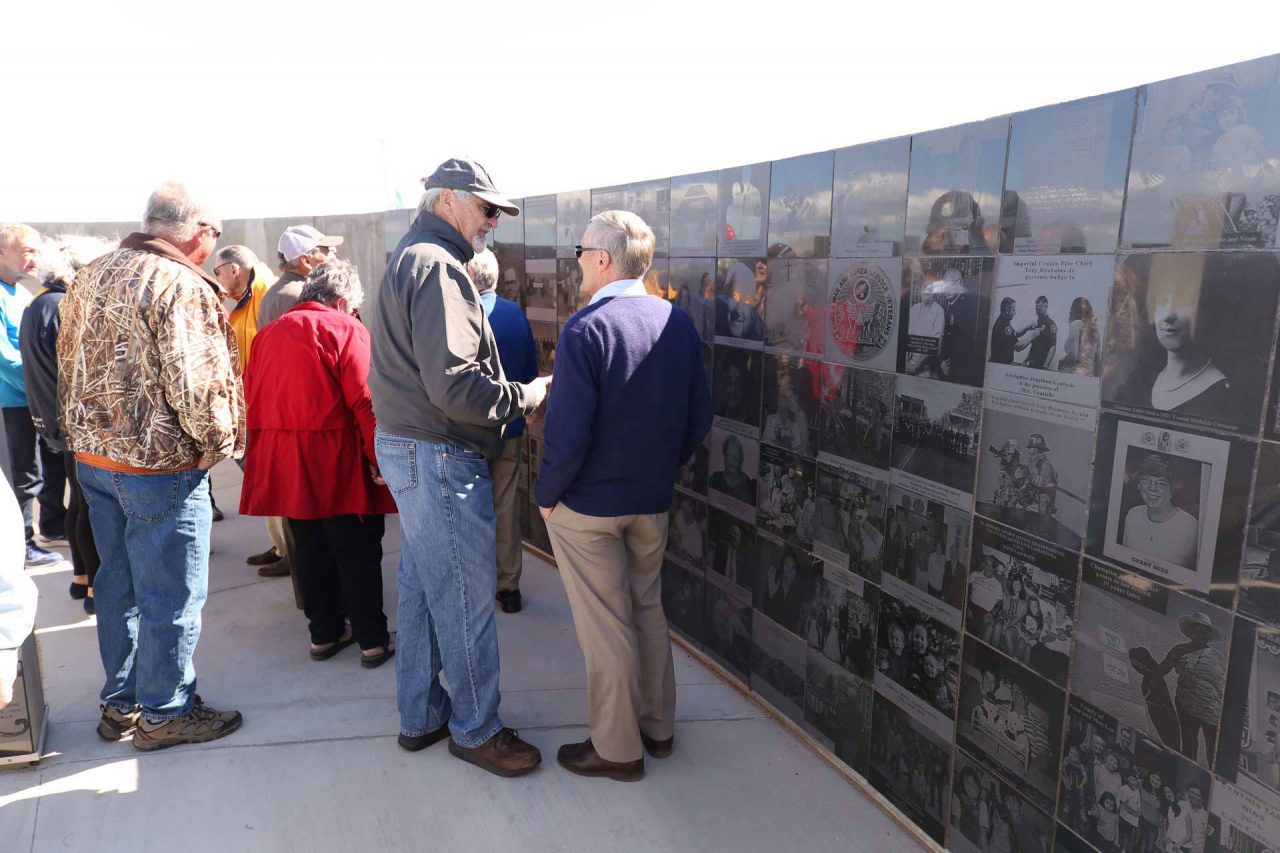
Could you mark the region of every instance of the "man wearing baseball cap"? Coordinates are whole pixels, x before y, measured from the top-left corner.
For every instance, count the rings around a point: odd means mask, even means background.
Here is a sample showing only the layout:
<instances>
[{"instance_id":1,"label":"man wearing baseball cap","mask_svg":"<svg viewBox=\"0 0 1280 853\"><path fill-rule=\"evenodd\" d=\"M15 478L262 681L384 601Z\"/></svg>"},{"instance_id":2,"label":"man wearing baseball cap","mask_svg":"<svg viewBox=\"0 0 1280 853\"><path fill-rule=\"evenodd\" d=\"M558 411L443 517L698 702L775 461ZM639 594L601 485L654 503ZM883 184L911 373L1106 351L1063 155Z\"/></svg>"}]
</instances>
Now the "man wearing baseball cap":
<instances>
[{"instance_id":1,"label":"man wearing baseball cap","mask_svg":"<svg viewBox=\"0 0 1280 853\"><path fill-rule=\"evenodd\" d=\"M494 612L496 589L496 531L489 461L501 455L503 425L534 412L546 396L550 377L521 383L507 381L480 296L465 269L503 213L517 216L520 209L498 192L487 172L476 162L459 158L445 161L424 183L426 189L411 228L393 251L370 313L372 353L369 381L378 428L375 437L376 460L400 510L403 544L398 570L397 698L400 717L399 746L414 752L449 737L452 755L501 776L517 776L534 770L542 760L538 749L522 740L499 719L499 657ZM440 682L441 671L448 677L449 694Z\"/></svg>"},{"instance_id":2,"label":"man wearing baseball cap","mask_svg":"<svg viewBox=\"0 0 1280 853\"><path fill-rule=\"evenodd\" d=\"M310 225L295 225L286 228L279 239L277 253L281 275L263 298L258 317L258 330L282 315L297 303L305 280L311 271L332 257L336 257L336 247L342 244L344 238L337 236L326 236Z\"/></svg>"}]
</instances>

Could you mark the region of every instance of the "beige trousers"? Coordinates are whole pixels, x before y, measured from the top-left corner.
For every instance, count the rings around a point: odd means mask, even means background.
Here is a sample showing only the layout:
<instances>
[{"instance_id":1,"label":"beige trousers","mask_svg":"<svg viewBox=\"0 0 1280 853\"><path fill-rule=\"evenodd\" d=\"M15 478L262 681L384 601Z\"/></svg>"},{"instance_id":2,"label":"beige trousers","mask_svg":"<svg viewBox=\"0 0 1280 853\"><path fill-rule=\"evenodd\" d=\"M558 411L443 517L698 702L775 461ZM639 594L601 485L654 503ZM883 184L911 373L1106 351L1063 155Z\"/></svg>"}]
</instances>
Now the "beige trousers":
<instances>
[{"instance_id":1,"label":"beige trousers","mask_svg":"<svg viewBox=\"0 0 1280 853\"><path fill-rule=\"evenodd\" d=\"M515 506L519 466L519 446L521 439L504 439L502 454L490 462L493 499L496 518L496 544L497 590L518 591L522 568L521 528Z\"/></svg>"},{"instance_id":2,"label":"beige trousers","mask_svg":"<svg viewBox=\"0 0 1280 853\"><path fill-rule=\"evenodd\" d=\"M577 635L586 663L588 682L588 720L594 748L603 759L624 763L642 758L641 732L660 741L673 737L676 694L672 649L661 599L661 566L667 538L668 514L597 517L579 514L562 503L556 506L547 525L559 569L570 603Z\"/></svg>"}]
</instances>

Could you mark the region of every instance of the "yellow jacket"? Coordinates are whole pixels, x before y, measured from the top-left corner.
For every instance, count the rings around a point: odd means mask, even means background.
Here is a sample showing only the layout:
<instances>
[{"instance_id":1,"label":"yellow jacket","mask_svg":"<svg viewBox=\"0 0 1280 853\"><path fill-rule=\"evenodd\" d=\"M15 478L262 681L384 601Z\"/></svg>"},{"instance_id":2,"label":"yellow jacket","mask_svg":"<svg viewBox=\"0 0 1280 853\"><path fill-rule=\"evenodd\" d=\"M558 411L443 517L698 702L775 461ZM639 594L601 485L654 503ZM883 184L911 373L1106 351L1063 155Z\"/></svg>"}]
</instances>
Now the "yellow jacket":
<instances>
[{"instance_id":1,"label":"yellow jacket","mask_svg":"<svg viewBox=\"0 0 1280 853\"><path fill-rule=\"evenodd\" d=\"M248 366L252 342L258 331L258 317L261 304L266 292L277 281L275 277L261 261L254 266L249 288L245 295L229 315L229 320L237 340L240 356L240 366L242 374Z\"/></svg>"}]
</instances>

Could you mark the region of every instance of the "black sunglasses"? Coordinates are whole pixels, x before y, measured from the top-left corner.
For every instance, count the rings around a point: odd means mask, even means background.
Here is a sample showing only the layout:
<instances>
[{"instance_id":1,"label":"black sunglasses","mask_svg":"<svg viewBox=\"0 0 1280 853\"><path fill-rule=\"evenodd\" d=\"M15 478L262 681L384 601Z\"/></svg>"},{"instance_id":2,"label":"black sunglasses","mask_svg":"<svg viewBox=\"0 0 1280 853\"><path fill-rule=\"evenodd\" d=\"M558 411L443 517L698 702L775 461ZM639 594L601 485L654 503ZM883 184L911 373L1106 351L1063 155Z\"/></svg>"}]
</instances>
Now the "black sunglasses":
<instances>
[{"instance_id":1,"label":"black sunglasses","mask_svg":"<svg viewBox=\"0 0 1280 853\"><path fill-rule=\"evenodd\" d=\"M502 211L497 205L480 200L482 205L481 209L483 214L486 219L496 219L501 215Z\"/></svg>"},{"instance_id":2,"label":"black sunglasses","mask_svg":"<svg viewBox=\"0 0 1280 853\"><path fill-rule=\"evenodd\" d=\"M222 232L218 227L206 222L198 222L198 225L208 228L212 233L215 239L221 238Z\"/></svg>"},{"instance_id":3,"label":"black sunglasses","mask_svg":"<svg viewBox=\"0 0 1280 853\"><path fill-rule=\"evenodd\" d=\"M581 245L576 245L574 248L576 258L580 259L584 252L597 251L601 251L608 254L608 250L600 247L585 247Z\"/></svg>"}]
</instances>

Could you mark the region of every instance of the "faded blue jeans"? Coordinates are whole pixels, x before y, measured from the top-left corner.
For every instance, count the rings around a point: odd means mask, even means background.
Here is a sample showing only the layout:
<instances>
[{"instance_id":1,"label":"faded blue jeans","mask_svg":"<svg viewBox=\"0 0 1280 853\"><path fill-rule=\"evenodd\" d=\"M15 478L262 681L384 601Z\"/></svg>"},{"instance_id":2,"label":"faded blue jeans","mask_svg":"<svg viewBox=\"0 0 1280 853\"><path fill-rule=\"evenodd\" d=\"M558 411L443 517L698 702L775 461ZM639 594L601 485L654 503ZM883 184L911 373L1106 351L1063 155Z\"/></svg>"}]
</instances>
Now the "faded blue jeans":
<instances>
[{"instance_id":1,"label":"faded blue jeans","mask_svg":"<svg viewBox=\"0 0 1280 853\"><path fill-rule=\"evenodd\" d=\"M200 634L202 608L207 595L209 545L212 516L207 472L195 469L155 474L124 474L77 462L77 470L101 562L94 584L99 649L106 676L100 701L119 710L130 710L140 705L147 719L162 720L177 718L189 710L197 686L192 656Z\"/></svg>"},{"instance_id":2,"label":"faded blue jeans","mask_svg":"<svg viewBox=\"0 0 1280 853\"><path fill-rule=\"evenodd\" d=\"M500 731L499 654L494 611L496 588L496 526L488 461L482 455L455 445L394 436L378 430L374 439L379 468L398 505L403 541L398 569L397 698L402 735L417 736L439 728L448 719L452 739L465 749L479 746ZM446 694L440 682L442 669L451 688Z\"/></svg>"}]
</instances>

